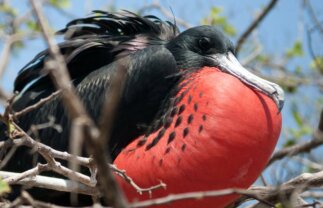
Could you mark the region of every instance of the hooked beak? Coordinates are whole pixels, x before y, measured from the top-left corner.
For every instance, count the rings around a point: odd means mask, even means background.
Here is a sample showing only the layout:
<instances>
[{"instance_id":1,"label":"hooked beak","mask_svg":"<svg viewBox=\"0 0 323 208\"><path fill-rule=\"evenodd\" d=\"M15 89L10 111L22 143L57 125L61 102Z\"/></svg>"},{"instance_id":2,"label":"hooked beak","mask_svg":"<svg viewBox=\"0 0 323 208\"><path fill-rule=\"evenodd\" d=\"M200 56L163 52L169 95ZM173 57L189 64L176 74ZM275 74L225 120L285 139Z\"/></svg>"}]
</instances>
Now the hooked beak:
<instances>
[{"instance_id":1,"label":"hooked beak","mask_svg":"<svg viewBox=\"0 0 323 208\"><path fill-rule=\"evenodd\" d=\"M226 53L228 54L217 54L212 56L211 58L214 59L222 71L226 72L236 77L246 84L265 94L271 98L272 98L276 105L280 113L281 109L282 110L284 103L284 92L280 86L276 84L263 79L253 74L241 65L234 55L230 52Z\"/></svg>"}]
</instances>

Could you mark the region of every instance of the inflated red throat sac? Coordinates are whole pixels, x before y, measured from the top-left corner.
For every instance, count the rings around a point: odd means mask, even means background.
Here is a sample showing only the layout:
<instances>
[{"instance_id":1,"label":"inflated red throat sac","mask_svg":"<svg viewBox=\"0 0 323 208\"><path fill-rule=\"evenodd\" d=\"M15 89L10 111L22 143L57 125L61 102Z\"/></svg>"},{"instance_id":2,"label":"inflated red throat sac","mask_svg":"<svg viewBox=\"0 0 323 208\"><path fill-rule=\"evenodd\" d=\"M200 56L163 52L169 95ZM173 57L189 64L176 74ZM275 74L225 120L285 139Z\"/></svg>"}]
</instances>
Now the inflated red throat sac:
<instances>
[{"instance_id":1,"label":"inflated red throat sac","mask_svg":"<svg viewBox=\"0 0 323 208\"><path fill-rule=\"evenodd\" d=\"M118 168L124 169L129 176L141 187L151 187L162 182L167 185L166 189L152 190L153 199L171 194L224 189L229 188L247 188L255 181L262 171L274 149L281 130L281 115L272 99L266 95L246 85L232 75L225 73L214 67L205 67L190 76L190 81L175 95L180 100L170 106L162 127L146 138L145 145L138 145L144 136L137 138L121 152L114 162ZM231 195L224 197L209 198L201 200L187 200L173 203L166 207L223 207L234 200L237 196ZM135 189L121 178L117 178L130 201L150 199L150 194L138 194ZM152 146L154 139L159 137L162 135L159 141Z\"/></svg>"}]
</instances>

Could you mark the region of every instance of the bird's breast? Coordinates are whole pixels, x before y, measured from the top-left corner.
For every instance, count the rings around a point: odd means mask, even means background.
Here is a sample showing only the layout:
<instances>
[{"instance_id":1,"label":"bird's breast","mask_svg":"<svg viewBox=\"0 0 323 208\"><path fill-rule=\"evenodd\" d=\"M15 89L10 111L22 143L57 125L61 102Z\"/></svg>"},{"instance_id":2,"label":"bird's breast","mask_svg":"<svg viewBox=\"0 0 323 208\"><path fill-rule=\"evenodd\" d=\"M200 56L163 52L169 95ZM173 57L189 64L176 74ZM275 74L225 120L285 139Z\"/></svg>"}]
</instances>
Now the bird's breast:
<instances>
[{"instance_id":1,"label":"bird's breast","mask_svg":"<svg viewBox=\"0 0 323 208\"><path fill-rule=\"evenodd\" d=\"M177 94L174 100L165 112L158 130L146 137L142 136L131 143L120 153L115 162L118 168L125 169L127 174L140 186L146 188L157 184L162 180L167 186L166 190L154 190L151 196L156 197L164 196L170 193L180 193L194 191L202 191L235 187L246 188L254 182L265 166L276 144L281 128L281 116L272 100L268 97L248 87L236 78L211 67L204 67L187 78L187 82ZM225 197L186 203L175 203L176 207L221 207L228 203L234 197ZM127 183L118 179L130 200L137 199L148 199L150 195L140 195Z\"/></svg>"}]
</instances>

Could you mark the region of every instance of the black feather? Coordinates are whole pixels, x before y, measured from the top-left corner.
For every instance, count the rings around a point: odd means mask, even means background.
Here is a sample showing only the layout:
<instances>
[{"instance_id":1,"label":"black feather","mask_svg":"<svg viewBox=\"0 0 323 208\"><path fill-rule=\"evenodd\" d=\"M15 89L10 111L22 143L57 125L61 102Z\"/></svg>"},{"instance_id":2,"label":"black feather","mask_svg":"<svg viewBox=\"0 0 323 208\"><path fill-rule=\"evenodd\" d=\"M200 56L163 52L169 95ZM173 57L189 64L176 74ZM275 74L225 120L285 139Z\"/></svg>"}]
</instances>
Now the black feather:
<instances>
[{"instance_id":1,"label":"black feather","mask_svg":"<svg viewBox=\"0 0 323 208\"><path fill-rule=\"evenodd\" d=\"M56 33L61 34L66 38L64 42L59 44L59 47L66 60L71 78L79 82L88 74L93 71L118 59L120 54L123 56L152 44L160 44L173 38L178 34L178 28L173 24L169 22L161 20L154 16L147 16L142 17L128 11L116 13L110 13L102 11L94 11L92 16L85 18L76 19L68 23L65 28ZM39 54L20 71L15 81L15 85L14 90L19 92L23 90L40 91L46 88L52 88L53 86L48 76L43 72L44 63L49 56L48 49ZM92 58L96 61L91 61Z\"/></svg>"}]
</instances>

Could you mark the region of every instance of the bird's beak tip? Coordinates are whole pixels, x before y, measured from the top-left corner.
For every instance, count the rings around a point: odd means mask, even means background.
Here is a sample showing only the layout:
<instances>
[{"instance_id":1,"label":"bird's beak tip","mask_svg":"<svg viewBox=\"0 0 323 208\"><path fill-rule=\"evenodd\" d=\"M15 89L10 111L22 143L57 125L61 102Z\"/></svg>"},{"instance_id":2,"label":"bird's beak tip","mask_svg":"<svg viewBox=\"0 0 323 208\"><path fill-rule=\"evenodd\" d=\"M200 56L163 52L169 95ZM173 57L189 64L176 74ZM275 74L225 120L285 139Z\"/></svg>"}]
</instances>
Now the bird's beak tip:
<instances>
[{"instance_id":1,"label":"bird's beak tip","mask_svg":"<svg viewBox=\"0 0 323 208\"><path fill-rule=\"evenodd\" d=\"M276 104L278 108L278 113L277 114L281 113L282 110L284 105L284 100L279 100L277 104L276 102Z\"/></svg>"}]
</instances>

